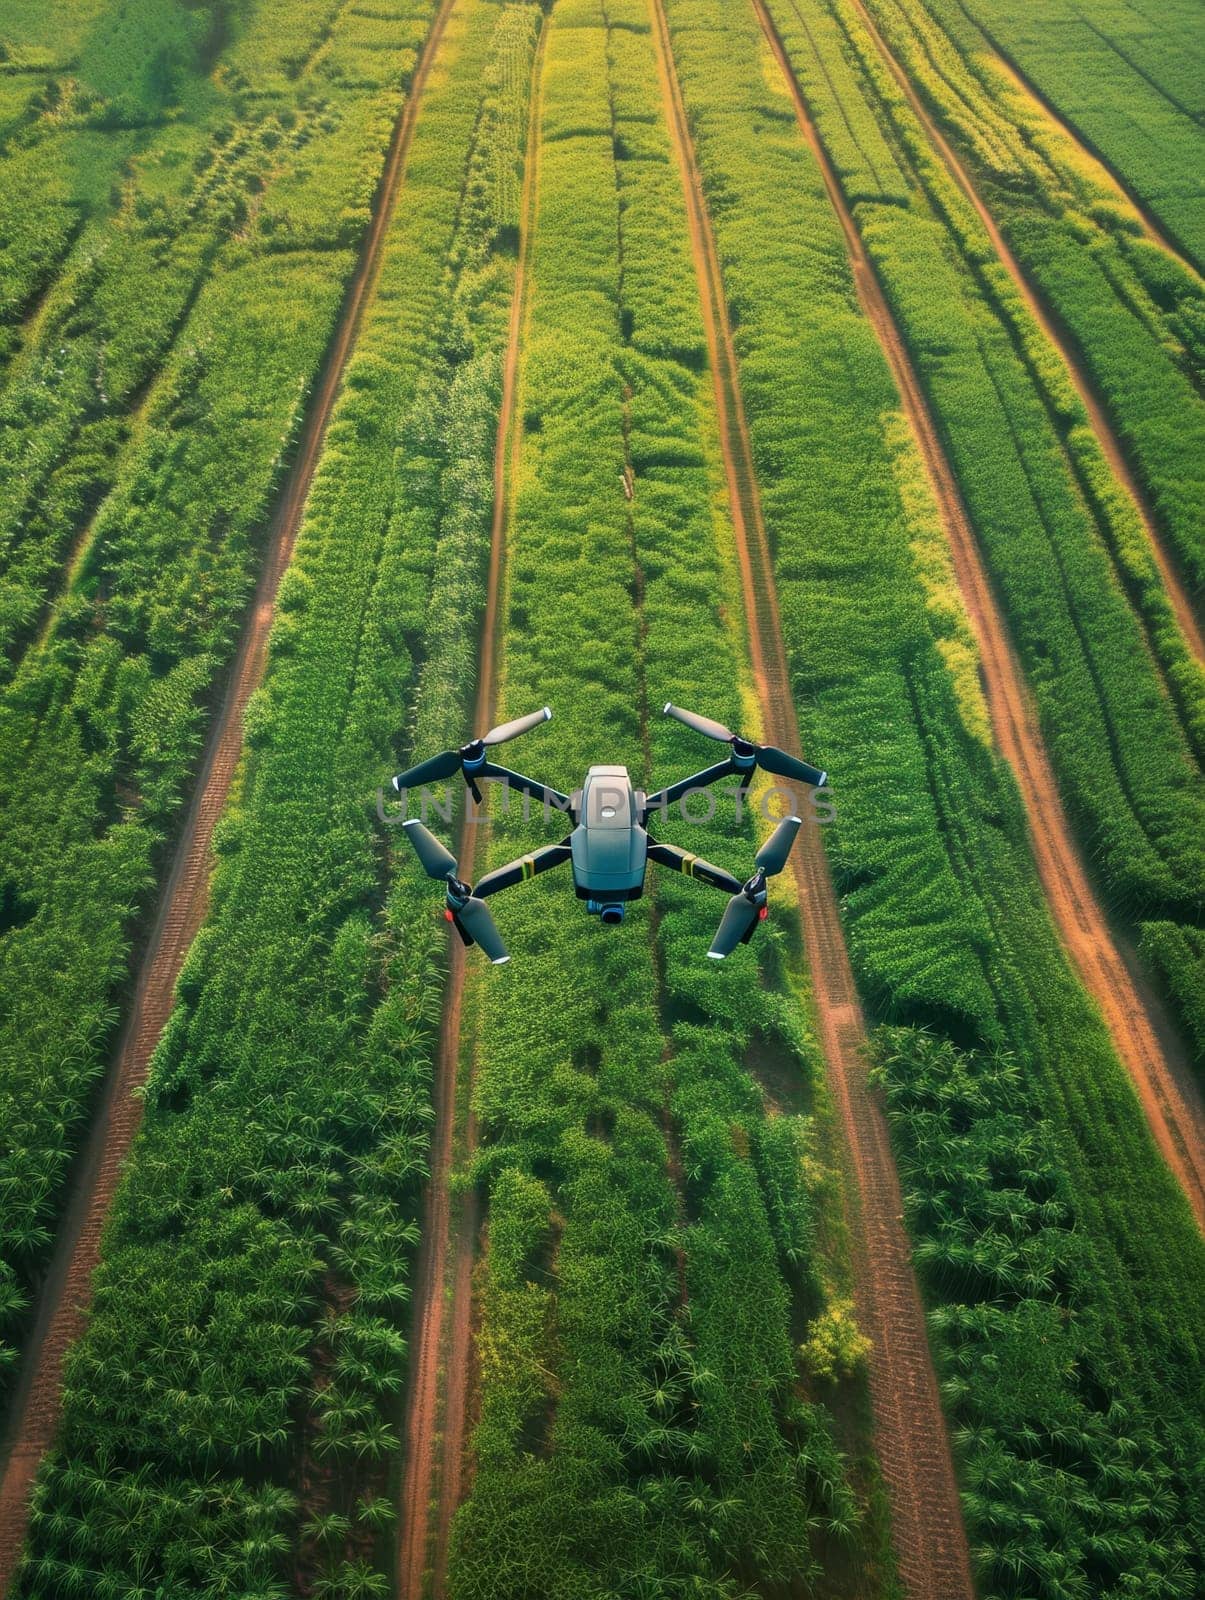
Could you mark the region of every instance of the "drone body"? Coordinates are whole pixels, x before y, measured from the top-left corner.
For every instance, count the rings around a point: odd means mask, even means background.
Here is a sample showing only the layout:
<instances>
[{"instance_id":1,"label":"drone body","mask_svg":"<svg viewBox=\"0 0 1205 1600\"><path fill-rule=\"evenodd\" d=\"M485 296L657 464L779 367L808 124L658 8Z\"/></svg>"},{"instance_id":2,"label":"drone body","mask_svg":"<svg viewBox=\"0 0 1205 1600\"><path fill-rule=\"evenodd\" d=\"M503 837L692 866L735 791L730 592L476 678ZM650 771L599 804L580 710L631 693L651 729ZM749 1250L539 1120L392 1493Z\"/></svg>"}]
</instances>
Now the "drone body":
<instances>
[{"instance_id":1,"label":"drone body","mask_svg":"<svg viewBox=\"0 0 1205 1600\"><path fill-rule=\"evenodd\" d=\"M648 858L649 836L641 820L644 795L633 789L626 766L599 766L590 767L582 790L571 797L572 812L579 819L569 838L572 874L577 898L586 900L588 911L597 909L604 923L622 922L624 902L642 895Z\"/></svg>"},{"instance_id":2,"label":"drone body","mask_svg":"<svg viewBox=\"0 0 1205 1600\"><path fill-rule=\"evenodd\" d=\"M745 883L700 858L649 836L648 819L685 795L728 776L736 775L743 794L756 767L809 784L823 785L827 774L774 747L748 742L717 723L667 704L664 712L707 736L731 746L729 758L649 796L633 787L626 766L592 765L580 790L569 796L488 760L486 749L526 732L552 717L549 708L501 726L456 751L446 751L393 778L393 787L401 792L462 773L475 798L480 801L479 780L501 781L541 800L547 810L565 811L574 825L568 837L487 874L474 888L458 879L456 858L415 818L403 825L428 875L446 884L446 912L466 944L479 944L495 964L510 959L484 900L489 896L557 865L570 864L576 896L608 926L623 922L626 903L642 896L649 859L728 892L731 897L707 955L720 960L749 938L766 911L766 878L782 871L800 825L799 817L785 817L755 858L755 872Z\"/></svg>"}]
</instances>

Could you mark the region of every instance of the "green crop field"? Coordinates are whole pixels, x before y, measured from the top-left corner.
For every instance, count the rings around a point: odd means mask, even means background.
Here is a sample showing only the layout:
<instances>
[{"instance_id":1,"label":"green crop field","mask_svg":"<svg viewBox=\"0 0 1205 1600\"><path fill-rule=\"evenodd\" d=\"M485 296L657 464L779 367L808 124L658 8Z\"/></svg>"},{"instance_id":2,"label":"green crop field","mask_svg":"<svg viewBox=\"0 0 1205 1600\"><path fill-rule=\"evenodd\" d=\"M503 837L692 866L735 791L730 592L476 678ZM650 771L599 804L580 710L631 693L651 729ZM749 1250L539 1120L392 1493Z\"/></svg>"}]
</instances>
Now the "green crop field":
<instances>
[{"instance_id":1,"label":"green crop field","mask_svg":"<svg viewBox=\"0 0 1205 1600\"><path fill-rule=\"evenodd\" d=\"M1205 39L1185 0L157 0L0 1L0 1600L1193 1600L1205 1583L1205 660L1205 204L1200 130ZM590 885L589 850L645 840L577 795L592 766L623 767L637 797L684 780L646 819L653 853L632 899ZM474 790L475 736L545 705L553 720L485 753L524 779ZM789 812L799 836L765 879L754 859ZM661 713L671 704L740 732L732 746ZM396 796L389 778L449 750L437 776ZM515 861L514 888L466 905L471 885ZM819 790L788 774L800 752L829 773ZM423 863L420 815L453 865ZM751 929L724 957L720 916ZM536 852L574 834L556 870Z\"/></svg>"},{"instance_id":2,"label":"green crop field","mask_svg":"<svg viewBox=\"0 0 1205 1600\"><path fill-rule=\"evenodd\" d=\"M960 0L958 8L986 31L993 44L1077 130L1153 212L1200 268L1205 265L1205 217L1202 210L1202 109L1200 18L1190 0L1155 5L1151 0L1039 0L1020 11L997 0Z\"/></svg>"}]
</instances>

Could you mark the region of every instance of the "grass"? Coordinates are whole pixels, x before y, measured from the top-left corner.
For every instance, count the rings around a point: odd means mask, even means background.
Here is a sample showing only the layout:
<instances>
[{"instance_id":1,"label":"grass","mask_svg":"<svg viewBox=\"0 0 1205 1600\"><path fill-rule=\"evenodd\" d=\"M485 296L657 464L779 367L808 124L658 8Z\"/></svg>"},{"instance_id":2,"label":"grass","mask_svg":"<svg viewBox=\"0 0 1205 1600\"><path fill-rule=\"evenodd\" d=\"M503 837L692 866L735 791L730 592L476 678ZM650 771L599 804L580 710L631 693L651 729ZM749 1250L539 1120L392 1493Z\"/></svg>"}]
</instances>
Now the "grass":
<instances>
[{"instance_id":1,"label":"grass","mask_svg":"<svg viewBox=\"0 0 1205 1600\"><path fill-rule=\"evenodd\" d=\"M130 984L130 952L141 941L258 566L264 529L333 326L402 95L398 82L414 63L412 36L431 8L422 3L385 37L374 93L327 83L319 60L284 99L268 49L279 6L265 6L219 57L216 74L242 74L238 88L223 91L227 121L207 112L189 130L170 184L147 197L135 175L115 218L100 219L62 269L0 402L4 429L0 610L11 625L0 705L0 749L11 778L0 801L0 989L0 1114L17 1135L5 1148L0 1205L0 1256L17 1300L0 1327L9 1367L29 1290L46 1262L66 1179ZM265 249L257 210L275 173L292 173L292 187L274 201L295 231L291 250ZM316 157L330 129L345 159L338 187Z\"/></svg>"},{"instance_id":2,"label":"grass","mask_svg":"<svg viewBox=\"0 0 1205 1600\"><path fill-rule=\"evenodd\" d=\"M822 1168L811 1114L772 1114L748 1065L758 1031L806 1097L815 1049L777 974L778 946L743 952L719 969L704 956L725 900L664 873L619 934L586 917L553 873L496 908L515 961L484 983L475 1100L479 1146L470 1170L484 1197L488 1250L479 1272L481 1385L471 1489L454 1525L450 1586L459 1594L575 1596L684 1591L720 1596L750 1583L815 1583L823 1543L863 1537L822 1403L807 1399L792 1312L809 1328L826 1308L856 1365L850 1316L820 1278L816 1238ZM731 533L715 507L718 445L680 183L663 123L647 9L635 3L560 0L550 20L523 407L525 427L511 534L504 704L508 714L547 698L556 717L524 762L571 790L592 761L625 760L637 783L687 772L708 759L698 740L656 714L667 697L739 719L746 658L732 626ZM755 848L747 821L734 841L676 824L668 834L743 871ZM498 820L493 856L515 855L530 832ZM625 463L632 468L632 501L621 486Z\"/></svg>"},{"instance_id":3,"label":"grass","mask_svg":"<svg viewBox=\"0 0 1205 1600\"><path fill-rule=\"evenodd\" d=\"M453 20L414 138L405 197L387 235L380 284L347 372L273 630L269 669L249 723L238 800L222 820L211 914L187 959L173 1016L152 1065L145 1120L110 1226L89 1331L70 1359L60 1448L40 1479L22 1594L41 1594L67 1563L82 1563L92 1593L126 1593L149 1577L175 1594L221 1581L258 1594L285 1594L296 1562L321 1592L376 1594L388 1561L387 1459L398 1449L394 1420L406 1362L406 1311L430 1124L431 1022L438 1009L438 931L408 856L394 884L372 813L371 774L383 779L396 760L399 705L422 707L424 738L461 742L489 540L491 461L513 262L497 245L525 125L523 99L536 19L532 7L481 5ZM113 1536L132 1505L141 1507L153 1542Z\"/></svg>"},{"instance_id":4,"label":"grass","mask_svg":"<svg viewBox=\"0 0 1205 1600\"><path fill-rule=\"evenodd\" d=\"M840 230L752 16L706 0L669 0L669 23L723 262L792 671L808 744L825 752L840 810L827 832L857 978L873 1017L909 1206L907 1218L930 1311L933 1343L958 1450L964 1506L984 1594L1024 1595L1035 1572L1049 1594L1189 1593L1196 1550L1184 1548L1200 1490L1193 1391L1201 1243L1186 1202L1157 1156L1129 1083L1094 1012L1069 972L1040 896L1013 781L989 747L964 678L945 665L950 624L933 605L934 577L921 532L933 514L919 483L897 467L900 421L886 363L856 303ZM1111 1477L1119 1457L1153 1490L1142 1522L1128 1525ZM1064 1364L1012 1361L1038 1326L1059 1327ZM852 105L849 119L869 147L874 125ZM1032 1144L1010 1139L1009 1127L1032 1130Z\"/></svg>"}]
</instances>

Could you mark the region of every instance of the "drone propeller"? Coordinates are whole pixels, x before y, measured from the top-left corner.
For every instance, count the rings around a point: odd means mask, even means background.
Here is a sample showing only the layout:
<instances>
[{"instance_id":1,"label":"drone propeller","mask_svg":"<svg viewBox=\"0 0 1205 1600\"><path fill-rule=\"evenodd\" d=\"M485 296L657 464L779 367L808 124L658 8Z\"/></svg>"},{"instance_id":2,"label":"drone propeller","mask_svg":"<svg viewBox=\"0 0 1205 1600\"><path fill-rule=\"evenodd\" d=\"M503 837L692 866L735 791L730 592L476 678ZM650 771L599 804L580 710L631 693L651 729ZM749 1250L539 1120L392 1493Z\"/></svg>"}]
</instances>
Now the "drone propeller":
<instances>
[{"instance_id":1,"label":"drone propeller","mask_svg":"<svg viewBox=\"0 0 1205 1600\"><path fill-rule=\"evenodd\" d=\"M738 767L751 767L754 763L773 775L791 778L811 785L822 786L827 782L827 773L774 746L756 744L746 739L714 720L666 703L664 713L705 736L732 746L734 760Z\"/></svg>"},{"instance_id":2,"label":"drone propeller","mask_svg":"<svg viewBox=\"0 0 1205 1600\"><path fill-rule=\"evenodd\" d=\"M428 876L451 883L456 880L457 864L455 856L417 819L407 819L403 824L406 835Z\"/></svg>"},{"instance_id":3,"label":"drone propeller","mask_svg":"<svg viewBox=\"0 0 1205 1600\"><path fill-rule=\"evenodd\" d=\"M446 884L446 914L455 925L466 944L478 944L493 964L502 964L510 958L485 901L473 896L470 886L458 880L456 858L418 819L408 819L402 825L427 875Z\"/></svg>"},{"instance_id":4,"label":"drone propeller","mask_svg":"<svg viewBox=\"0 0 1205 1600\"><path fill-rule=\"evenodd\" d=\"M485 901L469 895L455 910L449 903L449 914L463 936L467 933L466 943L477 943L493 965L508 962L510 957Z\"/></svg>"},{"instance_id":5,"label":"drone propeller","mask_svg":"<svg viewBox=\"0 0 1205 1600\"><path fill-rule=\"evenodd\" d=\"M551 719L552 714L549 707L544 707L537 711L512 720L494 728L481 737L480 742L487 747L497 745L514 739Z\"/></svg>"},{"instance_id":6,"label":"drone propeller","mask_svg":"<svg viewBox=\"0 0 1205 1600\"><path fill-rule=\"evenodd\" d=\"M760 907L743 892L730 898L708 953L711 959L722 960L732 953L739 943L748 941L764 907Z\"/></svg>"},{"instance_id":7,"label":"drone propeller","mask_svg":"<svg viewBox=\"0 0 1205 1600\"><path fill-rule=\"evenodd\" d=\"M766 876L775 876L781 873L785 866L801 824L799 816L789 816L780 820L771 836L755 855L755 866Z\"/></svg>"},{"instance_id":8,"label":"drone propeller","mask_svg":"<svg viewBox=\"0 0 1205 1600\"><path fill-rule=\"evenodd\" d=\"M737 736L719 722L701 715L681 709L667 702L662 714L674 717L685 725L706 736L719 742L732 743Z\"/></svg>"},{"instance_id":9,"label":"drone propeller","mask_svg":"<svg viewBox=\"0 0 1205 1600\"><path fill-rule=\"evenodd\" d=\"M755 857L756 872L745 884L740 892L730 898L708 953L710 958L720 960L731 954L739 943L749 941L756 925L767 913L766 878L782 872L801 824L801 818L793 816L783 819Z\"/></svg>"},{"instance_id":10,"label":"drone propeller","mask_svg":"<svg viewBox=\"0 0 1205 1600\"><path fill-rule=\"evenodd\" d=\"M400 792L449 778L462 769L463 761L461 751L445 751L392 778L393 788Z\"/></svg>"},{"instance_id":11,"label":"drone propeller","mask_svg":"<svg viewBox=\"0 0 1205 1600\"><path fill-rule=\"evenodd\" d=\"M485 749L512 740L551 719L551 709L545 707L540 710L497 726L459 749L442 752L394 777L392 783L395 790L400 791L416 788L451 777L458 771L465 771L466 781L471 781L472 772L479 769L485 760Z\"/></svg>"}]
</instances>

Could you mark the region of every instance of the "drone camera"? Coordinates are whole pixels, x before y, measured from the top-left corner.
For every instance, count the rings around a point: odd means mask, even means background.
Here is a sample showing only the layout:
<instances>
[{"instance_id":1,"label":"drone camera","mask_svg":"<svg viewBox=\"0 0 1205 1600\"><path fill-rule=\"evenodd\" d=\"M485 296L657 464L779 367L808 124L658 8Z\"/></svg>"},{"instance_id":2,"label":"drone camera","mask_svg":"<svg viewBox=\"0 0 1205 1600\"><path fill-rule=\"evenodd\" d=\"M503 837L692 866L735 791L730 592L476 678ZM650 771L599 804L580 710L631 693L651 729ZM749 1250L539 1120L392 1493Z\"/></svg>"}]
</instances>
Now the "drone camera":
<instances>
[{"instance_id":1,"label":"drone camera","mask_svg":"<svg viewBox=\"0 0 1205 1600\"><path fill-rule=\"evenodd\" d=\"M622 902L602 902L591 899L587 901L587 911L592 914L598 914L605 925L613 926L621 924L624 919L625 908Z\"/></svg>"}]
</instances>

